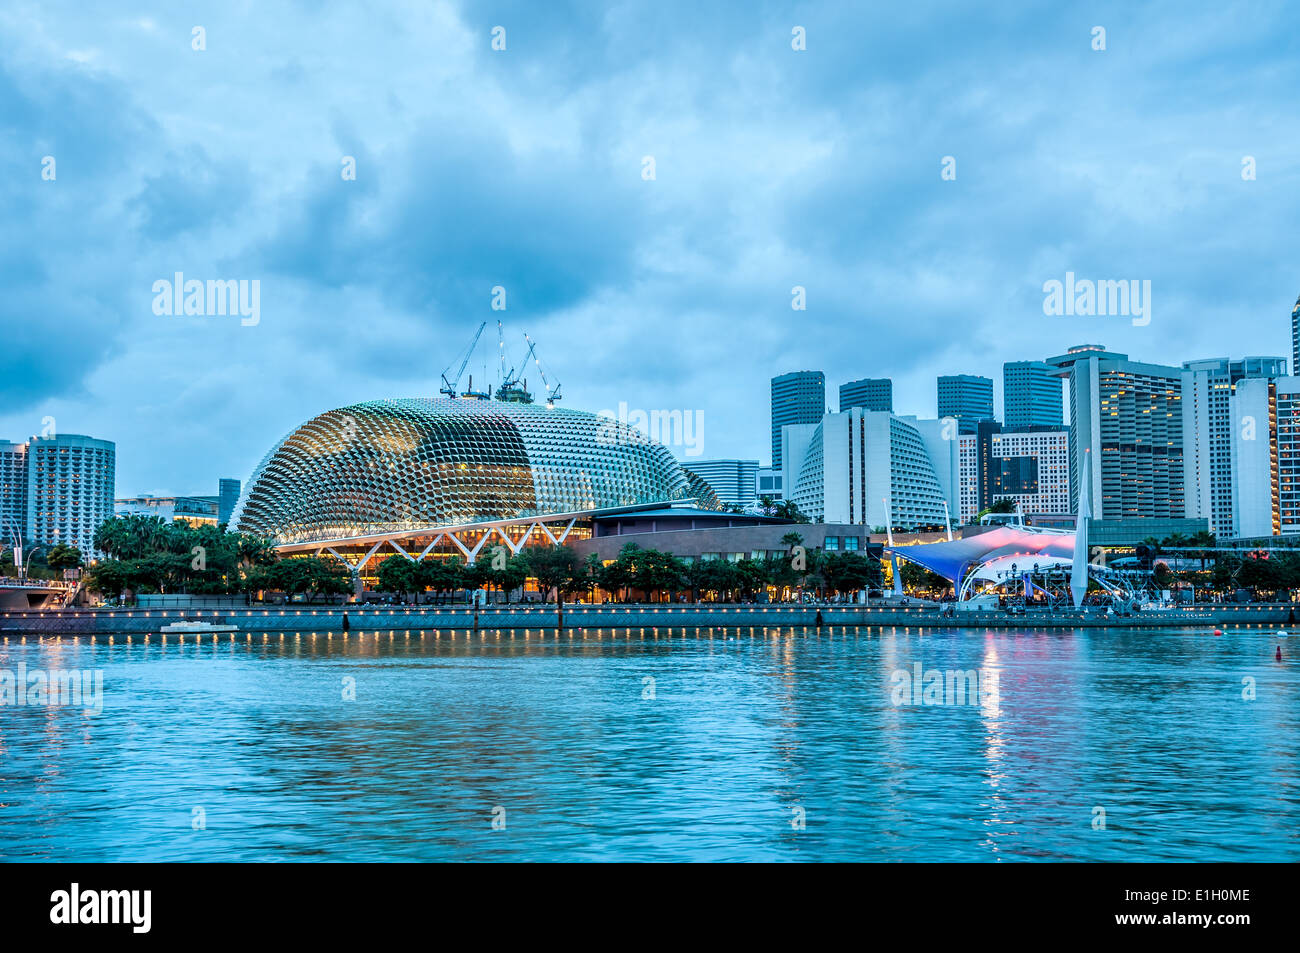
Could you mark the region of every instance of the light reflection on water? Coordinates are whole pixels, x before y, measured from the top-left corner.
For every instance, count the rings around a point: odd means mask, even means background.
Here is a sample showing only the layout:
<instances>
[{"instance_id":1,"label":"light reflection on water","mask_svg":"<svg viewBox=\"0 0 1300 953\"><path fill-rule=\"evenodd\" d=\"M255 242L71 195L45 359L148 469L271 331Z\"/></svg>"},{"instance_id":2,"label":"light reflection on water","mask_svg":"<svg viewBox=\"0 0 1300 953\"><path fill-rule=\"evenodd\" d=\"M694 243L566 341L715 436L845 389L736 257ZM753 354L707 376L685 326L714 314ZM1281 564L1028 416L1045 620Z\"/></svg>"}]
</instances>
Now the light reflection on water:
<instances>
[{"instance_id":1,"label":"light reflection on water","mask_svg":"<svg viewBox=\"0 0 1300 953\"><path fill-rule=\"evenodd\" d=\"M0 669L103 669L105 709L98 715L61 707L0 707L0 857L9 860L995 860L1300 860L1300 681L1286 641L1265 630L1230 630L1220 639L1201 631L1053 630L1042 633L837 627L830 629L656 629L553 631L282 633L75 640L10 638L0 646ZM918 662L927 670L978 670L996 678L997 691L970 705L894 705L890 675ZM505 808L506 830L491 829L495 807ZM1242 700L1246 677L1255 678L1255 701ZM355 700L344 701L344 678L355 679ZM194 830L194 808L202 808L206 829ZM807 828L795 829L795 807L803 808ZM1097 807L1105 811L1105 830L1093 829Z\"/></svg>"}]
</instances>

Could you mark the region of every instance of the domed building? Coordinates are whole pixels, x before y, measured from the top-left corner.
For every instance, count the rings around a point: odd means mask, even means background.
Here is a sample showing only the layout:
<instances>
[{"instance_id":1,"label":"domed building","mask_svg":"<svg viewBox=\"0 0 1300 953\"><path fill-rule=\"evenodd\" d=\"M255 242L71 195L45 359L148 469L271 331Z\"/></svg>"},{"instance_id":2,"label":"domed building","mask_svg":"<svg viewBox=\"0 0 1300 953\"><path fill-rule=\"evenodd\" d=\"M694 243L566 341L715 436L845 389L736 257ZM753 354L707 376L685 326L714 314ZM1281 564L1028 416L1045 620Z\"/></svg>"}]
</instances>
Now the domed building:
<instances>
[{"instance_id":1,"label":"domed building","mask_svg":"<svg viewBox=\"0 0 1300 953\"><path fill-rule=\"evenodd\" d=\"M529 541L550 543L587 538L592 514L670 502L713 511L722 508L709 486L682 468L668 449L612 417L539 404L457 398L417 398L372 401L328 411L298 426L272 448L252 474L231 517L231 528L275 539L283 552L331 552L358 567L380 550L421 558L428 553L458 554L472 560L490 538L517 552Z\"/></svg>"}]
</instances>

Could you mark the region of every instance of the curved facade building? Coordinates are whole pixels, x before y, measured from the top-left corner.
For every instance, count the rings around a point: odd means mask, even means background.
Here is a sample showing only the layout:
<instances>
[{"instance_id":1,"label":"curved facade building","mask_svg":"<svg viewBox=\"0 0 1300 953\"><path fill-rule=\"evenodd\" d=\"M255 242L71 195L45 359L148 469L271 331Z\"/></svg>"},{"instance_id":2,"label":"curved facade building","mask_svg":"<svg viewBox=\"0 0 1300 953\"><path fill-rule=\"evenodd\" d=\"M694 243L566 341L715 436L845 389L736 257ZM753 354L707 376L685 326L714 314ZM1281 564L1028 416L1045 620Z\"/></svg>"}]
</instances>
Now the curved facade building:
<instances>
[{"instance_id":1,"label":"curved facade building","mask_svg":"<svg viewBox=\"0 0 1300 953\"><path fill-rule=\"evenodd\" d=\"M900 527L941 526L958 512L959 450L956 429L946 427L943 421L901 417L887 412L856 409L824 416L820 423L783 428L786 497L814 522Z\"/></svg>"},{"instance_id":2,"label":"curved facade building","mask_svg":"<svg viewBox=\"0 0 1300 953\"><path fill-rule=\"evenodd\" d=\"M541 405L470 399L420 398L371 401L326 412L300 425L273 447L250 478L231 518L232 528L272 538L282 544L325 543L391 534L419 535L428 530L680 500L718 509L717 499L693 482L667 449L615 419L585 412Z\"/></svg>"}]
</instances>

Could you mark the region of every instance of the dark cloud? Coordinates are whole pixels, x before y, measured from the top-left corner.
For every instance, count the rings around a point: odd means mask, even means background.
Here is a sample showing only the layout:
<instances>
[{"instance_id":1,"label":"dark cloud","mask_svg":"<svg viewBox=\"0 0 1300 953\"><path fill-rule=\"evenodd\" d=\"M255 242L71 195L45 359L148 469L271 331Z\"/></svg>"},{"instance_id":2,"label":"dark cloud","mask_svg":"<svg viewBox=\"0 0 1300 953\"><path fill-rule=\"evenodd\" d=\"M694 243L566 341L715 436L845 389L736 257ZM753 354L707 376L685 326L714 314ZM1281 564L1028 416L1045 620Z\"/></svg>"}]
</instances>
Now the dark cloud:
<instances>
[{"instance_id":1,"label":"dark cloud","mask_svg":"<svg viewBox=\"0 0 1300 953\"><path fill-rule=\"evenodd\" d=\"M891 374L900 411L932 414L935 374L969 372L1000 378L1002 361L1047 356L1086 339L1170 364L1216 353L1288 353L1286 316L1298 289L1290 248L1300 193L1293 100L1299 71L1287 5L1154 4L1028 2L965 6L921 0L891 9L834 3L517 3L350 9L308 2L256 13L214 4L179 21L161 4L144 20L104 18L90 38L57 1L0 39L0 203L17 227L0 230L1 396L13 407L60 400L82 429L119 440L124 489L193 490L252 466L273 440L303 417L355 400L437 391L438 376L481 322L503 318L520 357L519 332L532 332L573 406L691 408L707 411L707 455L766 456L768 377L795 368L823 368L831 395L841 380ZM149 310L151 282L178 269L193 277L261 280L261 324L155 317ZM1068 271L1094 277L1151 279L1153 323L1044 317L1041 284ZM189 50L189 20L208 26L208 51ZM58 156L58 184L39 180L43 154ZM494 285L508 290L504 316L488 308ZM1242 155L1257 158L1258 181L1240 179ZM790 310L792 286L807 288L808 311ZM489 49L495 25L507 28L507 52ZM1106 26L1107 51L1090 49L1093 26ZM807 51L790 49L791 27L806 28ZM944 155L957 158L957 180L939 178ZM356 157L356 181L340 178L342 156ZM657 179L641 179L644 155L655 156ZM494 328L475 367L493 361Z\"/></svg>"},{"instance_id":2,"label":"dark cloud","mask_svg":"<svg viewBox=\"0 0 1300 953\"><path fill-rule=\"evenodd\" d=\"M78 394L86 377L111 350L114 331L123 324L123 293L120 262L112 258L124 249L118 197L134 166L129 143L146 142L155 130L150 120L131 104L129 93L118 83L90 73L73 63L28 64L20 70L0 52L0 203L7 221L0 233L0 399L12 410L20 412L52 394ZM42 178L45 156L53 157L53 180Z\"/></svg>"}]
</instances>

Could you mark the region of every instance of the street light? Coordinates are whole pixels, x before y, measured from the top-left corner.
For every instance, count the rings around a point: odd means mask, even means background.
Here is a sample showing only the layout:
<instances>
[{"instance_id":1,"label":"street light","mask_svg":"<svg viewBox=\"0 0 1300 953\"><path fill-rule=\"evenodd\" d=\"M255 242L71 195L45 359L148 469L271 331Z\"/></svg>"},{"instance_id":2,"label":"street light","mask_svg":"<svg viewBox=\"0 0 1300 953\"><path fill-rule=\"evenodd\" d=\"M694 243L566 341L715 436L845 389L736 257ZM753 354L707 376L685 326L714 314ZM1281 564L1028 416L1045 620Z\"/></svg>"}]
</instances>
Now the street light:
<instances>
[{"instance_id":1,"label":"street light","mask_svg":"<svg viewBox=\"0 0 1300 953\"><path fill-rule=\"evenodd\" d=\"M31 558L38 549L45 548L43 544L34 544L27 556L25 562L20 578L25 578L29 571Z\"/></svg>"},{"instance_id":2,"label":"street light","mask_svg":"<svg viewBox=\"0 0 1300 953\"><path fill-rule=\"evenodd\" d=\"M0 525L0 531L7 530L10 534L14 565L18 572L18 578L22 579L24 567L23 559L22 535L19 528L9 519L5 518Z\"/></svg>"}]
</instances>

